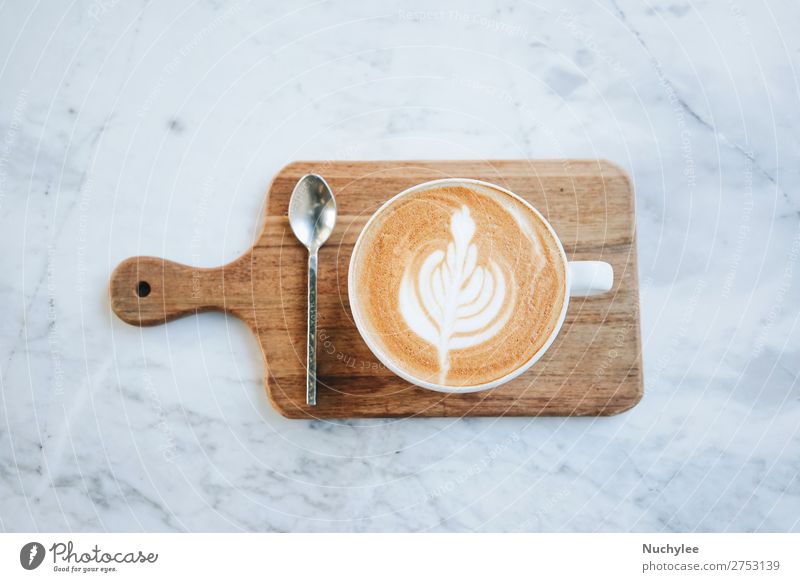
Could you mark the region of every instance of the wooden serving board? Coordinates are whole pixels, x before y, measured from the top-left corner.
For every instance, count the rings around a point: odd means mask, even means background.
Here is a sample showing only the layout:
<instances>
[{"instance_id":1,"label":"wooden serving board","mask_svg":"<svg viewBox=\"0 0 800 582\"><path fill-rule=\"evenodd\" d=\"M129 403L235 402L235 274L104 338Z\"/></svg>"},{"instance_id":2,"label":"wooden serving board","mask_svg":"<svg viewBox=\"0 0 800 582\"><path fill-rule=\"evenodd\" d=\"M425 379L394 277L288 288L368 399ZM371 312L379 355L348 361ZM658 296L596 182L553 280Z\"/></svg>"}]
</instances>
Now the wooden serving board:
<instances>
[{"instance_id":1,"label":"wooden serving board","mask_svg":"<svg viewBox=\"0 0 800 582\"><path fill-rule=\"evenodd\" d=\"M110 290L112 308L121 319L135 325L153 325L200 311L221 310L241 318L257 336L265 361L265 385L272 404L289 418L333 418L431 416L523 416L612 415L633 407L643 395L633 190L629 178L620 168L604 160L503 161L431 161L295 162L281 169L268 189L264 228L254 247L232 263L216 269L193 268L150 256L127 259L112 274ZM369 217L386 200L412 185L445 177L474 178L498 184L526 198L552 222L570 259L607 261L614 267L615 283L610 294L571 300L563 329L546 355L527 372L495 390L466 394L442 394L413 386L386 369L371 353L354 325L348 303L347 276L352 247ZM306 309L306 250L293 237L287 218L289 197L300 176L313 172L323 176L335 192L339 214L334 232L319 254L318 299L318 403L315 408L305 405Z\"/></svg>"}]
</instances>

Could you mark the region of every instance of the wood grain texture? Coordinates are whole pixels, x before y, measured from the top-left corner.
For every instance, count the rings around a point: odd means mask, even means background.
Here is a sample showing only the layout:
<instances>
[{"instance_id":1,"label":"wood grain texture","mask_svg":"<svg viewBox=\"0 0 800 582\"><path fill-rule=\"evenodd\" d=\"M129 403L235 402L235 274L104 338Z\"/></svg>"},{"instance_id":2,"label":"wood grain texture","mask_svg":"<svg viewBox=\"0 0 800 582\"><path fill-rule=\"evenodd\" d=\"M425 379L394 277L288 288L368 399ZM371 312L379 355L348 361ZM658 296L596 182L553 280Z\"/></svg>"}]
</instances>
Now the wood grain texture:
<instances>
[{"instance_id":1,"label":"wood grain texture","mask_svg":"<svg viewBox=\"0 0 800 582\"><path fill-rule=\"evenodd\" d=\"M221 310L241 318L258 338L265 359L265 384L272 404L289 418L340 418L422 416L533 416L610 415L629 409L643 397L633 190L626 174L616 166L603 160L489 161L296 162L284 167L275 177L267 193L265 225L256 245L236 261L215 269L192 268L152 257L126 259L112 274L110 289L112 309L122 320L135 325L153 325L199 311ZM610 294L571 300L564 326L549 352L527 372L497 389L473 394L443 394L418 388L393 375L372 355L353 324L348 302L347 273L353 245L369 217L386 199L415 184L445 177L475 178L498 184L527 199L551 221L571 260L605 260L613 265L616 280ZM287 217L289 197L298 179L309 171L323 175L335 193L339 214L334 232L319 254L318 343L318 405L312 408L305 405L306 251L292 236ZM147 281L151 292L143 298L136 294L139 281Z\"/></svg>"}]
</instances>

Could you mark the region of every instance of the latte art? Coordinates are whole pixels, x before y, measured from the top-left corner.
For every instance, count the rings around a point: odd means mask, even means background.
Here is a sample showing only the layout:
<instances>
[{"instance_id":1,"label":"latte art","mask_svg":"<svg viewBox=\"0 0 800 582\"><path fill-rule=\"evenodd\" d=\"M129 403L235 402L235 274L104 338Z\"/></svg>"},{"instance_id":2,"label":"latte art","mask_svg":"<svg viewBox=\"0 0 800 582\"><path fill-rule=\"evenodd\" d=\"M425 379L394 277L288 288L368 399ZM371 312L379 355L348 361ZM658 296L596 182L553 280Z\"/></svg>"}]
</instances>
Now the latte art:
<instances>
[{"instance_id":1,"label":"latte art","mask_svg":"<svg viewBox=\"0 0 800 582\"><path fill-rule=\"evenodd\" d=\"M350 305L358 327L372 350L386 366L406 378L449 388L470 389L508 376L530 361L549 339L559 323L566 294L565 264L559 243L539 215L518 198L502 190L477 182L447 181L427 184L398 196L377 213L363 231L351 259L349 283Z\"/></svg>"},{"instance_id":2,"label":"latte art","mask_svg":"<svg viewBox=\"0 0 800 582\"><path fill-rule=\"evenodd\" d=\"M513 275L509 274L511 286L506 284L506 277L494 261L489 260L485 266L478 265L478 247L471 242L476 228L468 207L463 206L452 215L450 229L453 236L445 251L437 250L431 252L418 269L413 262L407 268L402 280L399 295L399 308L410 329L437 349L439 361L439 383L444 384L449 367L449 351L476 346L493 337L506 323L510 315L514 292Z\"/></svg>"}]
</instances>

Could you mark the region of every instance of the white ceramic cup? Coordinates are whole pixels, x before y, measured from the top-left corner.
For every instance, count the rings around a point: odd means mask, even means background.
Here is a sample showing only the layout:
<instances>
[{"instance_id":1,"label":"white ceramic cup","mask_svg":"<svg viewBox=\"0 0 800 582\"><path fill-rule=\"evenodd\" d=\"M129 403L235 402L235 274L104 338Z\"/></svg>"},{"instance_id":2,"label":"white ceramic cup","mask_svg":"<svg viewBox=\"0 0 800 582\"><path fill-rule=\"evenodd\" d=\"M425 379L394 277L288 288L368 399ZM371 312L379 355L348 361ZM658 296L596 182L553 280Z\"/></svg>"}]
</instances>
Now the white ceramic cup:
<instances>
[{"instance_id":1,"label":"white ceramic cup","mask_svg":"<svg viewBox=\"0 0 800 582\"><path fill-rule=\"evenodd\" d=\"M360 334L374 355L390 370L402 378L421 387L441 392L454 393L476 392L497 387L520 375L536 363L553 343L563 324L570 298L596 295L608 292L613 287L613 269L609 263L598 261L568 261L563 246L551 224L530 204L521 197L506 189L493 184L473 179L449 178L423 183L412 187L398 194L386 202L374 213L361 232L354 247L348 274L348 294L353 317ZM528 360L513 371L494 381L470 386L448 386L427 381L409 374L398 367L389 355L384 352L370 338L358 308L358 298L354 281L355 273L354 260L365 236L377 217L401 198L422 189L426 189L435 185L449 186L462 185L477 185L490 188L504 193L518 200L545 225L557 243L560 259L563 263L566 275L564 299L557 324L541 348Z\"/></svg>"}]
</instances>

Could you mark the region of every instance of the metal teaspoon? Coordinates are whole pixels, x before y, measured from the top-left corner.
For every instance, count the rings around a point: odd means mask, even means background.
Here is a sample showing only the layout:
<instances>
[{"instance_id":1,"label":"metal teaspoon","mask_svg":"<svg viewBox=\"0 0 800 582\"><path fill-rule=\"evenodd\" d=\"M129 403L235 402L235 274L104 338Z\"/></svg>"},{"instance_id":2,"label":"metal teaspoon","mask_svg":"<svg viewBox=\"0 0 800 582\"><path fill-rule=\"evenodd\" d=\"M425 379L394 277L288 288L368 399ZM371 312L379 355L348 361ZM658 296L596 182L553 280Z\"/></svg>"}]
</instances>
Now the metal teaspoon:
<instances>
[{"instance_id":1,"label":"metal teaspoon","mask_svg":"<svg viewBox=\"0 0 800 582\"><path fill-rule=\"evenodd\" d=\"M335 225L337 210L335 199L332 190L321 176L314 174L307 174L300 179L293 191L289 205L289 221L294 235L309 250L308 265L308 310L306 403L311 406L316 406L316 335L317 307L317 273L318 251L330 235Z\"/></svg>"}]
</instances>

